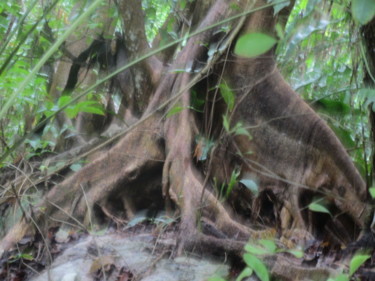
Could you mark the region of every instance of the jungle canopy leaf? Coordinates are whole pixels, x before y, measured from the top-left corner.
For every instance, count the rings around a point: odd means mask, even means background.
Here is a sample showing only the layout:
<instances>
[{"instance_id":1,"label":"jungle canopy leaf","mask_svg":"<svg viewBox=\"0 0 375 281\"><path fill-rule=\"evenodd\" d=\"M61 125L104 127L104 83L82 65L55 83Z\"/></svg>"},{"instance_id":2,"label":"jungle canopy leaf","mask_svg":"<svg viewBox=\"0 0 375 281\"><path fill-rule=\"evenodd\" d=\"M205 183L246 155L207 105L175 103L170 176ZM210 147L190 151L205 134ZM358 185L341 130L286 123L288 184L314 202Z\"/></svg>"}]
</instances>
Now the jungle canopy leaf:
<instances>
[{"instance_id":1,"label":"jungle canopy leaf","mask_svg":"<svg viewBox=\"0 0 375 281\"><path fill-rule=\"evenodd\" d=\"M364 25L372 20L375 15L375 1L373 0L353 0L352 3L352 13L353 17L356 21L362 25Z\"/></svg>"},{"instance_id":2,"label":"jungle canopy leaf","mask_svg":"<svg viewBox=\"0 0 375 281\"><path fill-rule=\"evenodd\" d=\"M250 33L240 37L237 42L234 51L236 55L242 56L250 58L258 56L268 51L277 43L276 39L266 34L260 33Z\"/></svg>"}]
</instances>

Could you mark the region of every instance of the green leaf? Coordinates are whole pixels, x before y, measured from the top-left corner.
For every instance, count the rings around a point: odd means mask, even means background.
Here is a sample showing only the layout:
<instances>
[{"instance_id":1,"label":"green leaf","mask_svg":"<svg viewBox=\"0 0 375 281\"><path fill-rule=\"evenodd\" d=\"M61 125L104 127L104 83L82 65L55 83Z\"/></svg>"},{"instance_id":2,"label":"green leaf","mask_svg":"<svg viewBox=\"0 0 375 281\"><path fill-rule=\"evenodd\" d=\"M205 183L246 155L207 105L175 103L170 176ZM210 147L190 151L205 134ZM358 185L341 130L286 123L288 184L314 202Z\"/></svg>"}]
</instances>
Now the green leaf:
<instances>
[{"instance_id":1,"label":"green leaf","mask_svg":"<svg viewBox=\"0 0 375 281\"><path fill-rule=\"evenodd\" d=\"M269 275L268 270L264 263L259 259L253 255L249 254L250 253L245 253L243 256L245 262L250 268L254 270L254 271L261 281L269 281Z\"/></svg>"},{"instance_id":2,"label":"green leaf","mask_svg":"<svg viewBox=\"0 0 375 281\"><path fill-rule=\"evenodd\" d=\"M284 32L282 27L280 23L277 23L275 27L276 32L278 37L281 39L285 38L284 37Z\"/></svg>"},{"instance_id":3,"label":"green leaf","mask_svg":"<svg viewBox=\"0 0 375 281\"><path fill-rule=\"evenodd\" d=\"M259 188L257 182L252 179L248 179L244 178L246 179L241 179L239 182L245 185L245 187L249 189L253 194L258 195L259 193Z\"/></svg>"},{"instance_id":4,"label":"green leaf","mask_svg":"<svg viewBox=\"0 0 375 281\"><path fill-rule=\"evenodd\" d=\"M349 129L345 128L342 127L342 124L337 124L339 125L333 124L332 123L331 127L335 133L339 138L342 143L343 143L345 147L356 147L357 144L356 143L353 139L352 137L352 133Z\"/></svg>"},{"instance_id":5,"label":"green leaf","mask_svg":"<svg viewBox=\"0 0 375 281\"><path fill-rule=\"evenodd\" d=\"M244 249L249 253L256 255L267 255L271 253L266 249L249 243L245 245Z\"/></svg>"},{"instance_id":6,"label":"green leaf","mask_svg":"<svg viewBox=\"0 0 375 281\"><path fill-rule=\"evenodd\" d=\"M327 98L324 98L320 99L315 103L318 107L318 109L323 110L326 112L330 114L348 114L350 111L350 106L347 104L343 102Z\"/></svg>"},{"instance_id":7,"label":"green leaf","mask_svg":"<svg viewBox=\"0 0 375 281\"><path fill-rule=\"evenodd\" d=\"M72 119L73 118L74 118L78 115L79 111L77 107L75 106L71 107L69 107L64 110L64 111L67 115L68 117Z\"/></svg>"},{"instance_id":8,"label":"green leaf","mask_svg":"<svg viewBox=\"0 0 375 281\"><path fill-rule=\"evenodd\" d=\"M320 204L317 202L313 202L308 205L308 209L314 212L318 212L330 214L330 212L324 205Z\"/></svg>"},{"instance_id":9,"label":"green leaf","mask_svg":"<svg viewBox=\"0 0 375 281\"><path fill-rule=\"evenodd\" d=\"M145 221L147 221L147 217L142 215L137 215L139 216L135 216L132 220L131 219L128 223L126 227L127 228L129 228L141 223Z\"/></svg>"},{"instance_id":10,"label":"green leaf","mask_svg":"<svg viewBox=\"0 0 375 281\"><path fill-rule=\"evenodd\" d=\"M156 16L156 9L153 7L149 7L151 8L147 8L145 12L147 17L150 18L155 18Z\"/></svg>"},{"instance_id":11,"label":"green leaf","mask_svg":"<svg viewBox=\"0 0 375 281\"><path fill-rule=\"evenodd\" d=\"M227 84L223 83L221 84L220 85L220 92L224 100L228 107L229 111L232 111L234 107L235 101L235 96L233 92L228 86Z\"/></svg>"},{"instance_id":12,"label":"green leaf","mask_svg":"<svg viewBox=\"0 0 375 281\"><path fill-rule=\"evenodd\" d=\"M92 114L103 115L101 116L105 115L105 113L102 108L93 106L89 106L91 107L86 107L82 108L81 112L92 113Z\"/></svg>"},{"instance_id":13,"label":"green leaf","mask_svg":"<svg viewBox=\"0 0 375 281\"><path fill-rule=\"evenodd\" d=\"M236 279L236 281L240 281L247 277L251 276L253 272L253 270L251 268L247 267L245 267Z\"/></svg>"},{"instance_id":14,"label":"green leaf","mask_svg":"<svg viewBox=\"0 0 375 281\"><path fill-rule=\"evenodd\" d=\"M356 254L352 259L350 263L349 270L349 275L352 276L362 264L364 264L366 260L367 260L372 256L365 254Z\"/></svg>"},{"instance_id":15,"label":"green leaf","mask_svg":"<svg viewBox=\"0 0 375 281\"><path fill-rule=\"evenodd\" d=\"M84 101L77 103L76 107L79 113L80 112L93 113L93 114L104 115L104 111L102 108L100 103L96 101L90 100L86 101Z\"/></svg>"},{"instance_id":16,"label":"green leaf","mask_svg":"<svg viewBox=\"0 0 375 281\"><path fill-rule=\"evenodd\" d=\"M30 261L34 260L34 257L30 254L22 253L21 256L21 258L26 260Z\"/></svg>"},{"instance_id":17,"label":"green leaf","mask_svg":"<svg viewBox=\"0 0 375 281\"><path fill-rule=\"evenodd\" d=\"M69 167L72 171L76 172L82 168L82 165L78 163L74 164L73 164Z\"/></svg>"},{"instance_id":18,"label":"green leaf","mask_svg":"<svg viewBox=\"0 0 375 281\"><path fill-rule=\"evenodd\" d=\"M69 118L73 118L77 116L80 112L92 113L93 114L104 115L104 111L101 107L100 103L96 101L89 100L87 101L82 101L78 103L75 105L71 105L65 109L65 113L67 114ZM70 103L73 99L69 96L61 96L58 101L58 108L56 109L59 109Z\"/></svg>"},{"instance_id":19,"label":"green leaf","mask_svg":"<svg viewBox=\"0 0 375 281\"><path fill-rule=\"evenodd\" d=\"M238 176L240 175L240 171L238 171L234 170L231 175L230 181L229 181L225 195L226 198L228 198L230 194L233 189L233 188L238 181Z\"/></svg>"},{"instance_id":20,"label":"green leaf","mask_svg":"<svg viewBox=\"0 0 375 281\"><path fill-rule=\"evenodd\" d=\"M276 4L273 6L274 10L274 15L278 14L283 8L289 6L290 2L291 1L285 1L273 0L272 2Z\"/></svg>"},{"instance_id":21,"label":"green leaf","mask_svg":"<svg viewBox=\"0 0 375 281\"><path fill-rule=\"evenodd\" d=\"M277 247L274 241L272 240L262 239L259 241L259 245L260 244L270 252L268 253L275 253L277 248Z\"/></svg>"},{"instance_id":22,"label":"green leaf","mask_svg":"<svg viewBox=\"0 0 375 281\"><path fill-rule=\"evenodd\" d=\"M39 147L41 143L41 139L40 138L37 138L33 139L27 139L25 142L31 145L31 146L34 150L38 148L39 148Z\"/></svg>"},{"instance_id":23,"label":"green leaf","mask_svg":"<svg viewBox=\"0 0 375 281\"><path fill-rule=\"evenodd\" d=\"M266 34L260 33L250 33L240 37L236 43L234 51L236 55L242 56L250 58L258 56L268 51L277 43L276 39Z\"/></svg>"},{"instance_id":24,"label":"green leaf","mask_svg":"<svg viewBox=\"0 0 375 281\"><path fill-rule=\"evenodd\" d=\"M59 98L57 104L59 109L60 108L64 106L69 103L72 99L71 96L63 95L65 96L62 96Z\"/></svg>"},{"instance_id":25,"label":"green leaf","mask_svg":"<svg viewBox=\"0 0 375 281\"><path fill-rule=\"evenodd\" d=\"M302 250L296 249L290 249L292 250L287 250L287 252L293 255L297 258L302 258L304 256L304 252Z\"/></svg>"},{"instance_id":26,"label":"green leaf","mask_svg":"<svg viewBox=\"0 0 375 281\"><path fill-rule=\"evenodd\" d=\"M364 25L370 21L372 20L372 19L375 15L375 1L373 0L352 0L352 13L353 17L356 21L362 25Z\"/></svg>"},{"instance_id":27,"label":"green leaf","mask_svg":"<svg viewBox=\"0 0 375 281\"><path fill-rule=\"evenodd\" d=\"M263 239L258 242L260 244L258 245L250 243L249 243L245 245L244 249L248 252L255 255L268 255L276 253L277 247L274 241L270 240Z\"/></svg>"},{"instance_id":28,"label":"green leaf","mask_svg":"<svg viewBox=\"0 0 375 281\"><path fill-rule=\"evenodd\" d=\"M369 187L369 192L372 198L374 199L375 197L375 187L371 187L370 189Z\"/></svg>"},{"instance_id":29,"label":"green leaf","mask_svg":"<svg viewBox=\"0 0 375 281\"><path fill-rule=\"evenodd\" d=\"M242 123L241 125L236 127L235 130L235 135L244 135L250 138L251 140L251 136L247 129L242 126Z\"/></svg>"},{"instance_id":30,"label":"green leaf","mask_svg":"<svg viewBox=\"0 0 375 281\"><path fill-rule=\"evenodd\" d=\"M191 94L191 103L192 109L194 109L196 111L203 112L203 107L205 103L205 98L200 96L197 91L192 91Z\"/></svg>"},{"instance_id":31,"label":"green leaf","mask_svg":"<svg viewBox=\"0 0 375 281\"><path fill-rule=\"evenodd\" d=\"M229 133L230 132L229 125L229 121L226 115L223 115L223 126L226 131L227 132Z\"/></svg>"},{"instance_id":32,"label":"green leaf","mask_svg":"<svg viewBox=\"0 0 375 281\"><path fill-rule=\"evenodd\" d=\"M366 101L365 105L367 106L370 103L375 102L375 89L367 88L361 88L363 89L359 89L357 95L361 98L365 101Z\"/></svg>"},{"instance_id":33,"label":"green leaf","mask_svg":"<svg viewBox=\"0 0 375 281\"><path fill-rule=\"evenodd\" d=\"M180 112L185 108L180 106L176 106L172 108L171 108L167 114L166 116L167 118L176 114Z\"/></svg>"}]
</instances>

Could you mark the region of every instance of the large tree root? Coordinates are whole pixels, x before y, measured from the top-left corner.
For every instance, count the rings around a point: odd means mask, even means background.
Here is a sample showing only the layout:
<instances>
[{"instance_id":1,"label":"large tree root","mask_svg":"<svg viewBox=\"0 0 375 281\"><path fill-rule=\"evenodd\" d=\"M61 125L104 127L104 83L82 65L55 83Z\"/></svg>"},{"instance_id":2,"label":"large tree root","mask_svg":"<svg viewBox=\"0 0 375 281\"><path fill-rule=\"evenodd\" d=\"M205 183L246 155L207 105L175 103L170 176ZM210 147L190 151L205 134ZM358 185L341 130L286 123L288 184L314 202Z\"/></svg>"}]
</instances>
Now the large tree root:
<instances>
[{"instance_id":1,"label":"large tree root","mask_svg":"<svg viewBox=\"0 0 375 281\"><path fill-rule=\"evenodd\" d=\"M110 197L123 196L123 202L132 200L126 200L127 196L134 194L141 197L145 190L132 190L128 193L124 192L141 174L151 172L161 166L164 159L164 153L161 141L161 135L156 116L155 118L144 122L143 124L127 134L120 142L107 152L103 152L99 158L86 166L79 171L51 189L44 198L42 203L27 213L24 219L13 227L2 240L0 246L1 251L7 250L22 238L26 232L32 228L32 222L43 232L46 226L45 223L50 224L53 220L59 224L63 222L73 223L82 227L87 225L92 222L93 206L105 206ZM123 206L126 208L130 206Z\"/></svg>"},{"instance_id":2,"label":"large tree root","mask_svg":"<svg viewBox=\"0 0 375 281\"><path fill-rule=\"evenodd\" d=\"M29 217L16 224L1 242L2 251L9 249L33 228L33 223L43 232L48 227L65 223L74 224L78 227L85 228L95 220L93 210L95 206L102 207L104 213L110 216L111 210L110 204L114 196L120 197L128 216L134 213L131 202L146 194L145 186L139 187L131 186L134 182L148 173L162 166L164 155L159 119L155 116L128 134L108 152L104 152L99 158L51 189L46 195L42 203L37 206L27 216ZM204 179L193 163L189 150L192 137L185 134L191 131L191 123L187 123L180 131L179 137L186 139L180 142L176 139L164 165L164 185L168 187L168 196L174 201L181 211L180 250L186 248L191 249L199 245L213 249L213 245L223 250L239 254L245 242L250 236L255 237L261 234L233 220L227 211L214 195L203 187ZM204 224L212 226L214 230L207 235L202 233L197 226ZM243 241L237 243L233 239ZM204 225L201 230L205 231Z\"/></svg>"}]
</instances>

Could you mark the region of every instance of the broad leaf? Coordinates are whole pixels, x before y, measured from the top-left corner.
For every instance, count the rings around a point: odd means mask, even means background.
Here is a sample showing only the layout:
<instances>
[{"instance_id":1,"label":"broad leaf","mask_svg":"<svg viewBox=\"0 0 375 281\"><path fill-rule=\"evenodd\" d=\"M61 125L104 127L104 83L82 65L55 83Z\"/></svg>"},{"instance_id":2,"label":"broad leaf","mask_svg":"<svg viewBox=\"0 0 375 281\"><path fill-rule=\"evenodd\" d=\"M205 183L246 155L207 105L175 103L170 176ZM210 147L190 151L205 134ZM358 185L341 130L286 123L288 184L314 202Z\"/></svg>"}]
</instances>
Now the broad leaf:
<instances>
[{"instance_id":1,"label":"broad leaf","mask_svg":"<svg viewBox=\"0 0 375 281\"><path fill-rule=\"evenodd\" d=\"M337 101L332 99L326 98L321 98L323 99L319 99L315 104L319 107L319 109L323 110L328 113L332 115L333 114L340 114L340 115L344 114L344 115L349 113L350 111L350 106L346 103L341 101Z\"/></svg>"},{"instance_id":2,"label":"broad leaf","mask_svg":"<svg viewBox=\"0 0 375 281\"><path fill-rule=\"evenodd\" d=\"M240 281L247 277L251 276L253 272L253 270L251 268L247 267L245 267L236 279L236 281Z\"/></svg>"},{"instance_id":3,"label":"broad leaf","mask_svg":"<svg viewBox=\"0 0 375 281\"><path fill-rule=\"evenodd\" d=\"M259 245L253 245L255 244L247 243L244 248L248 253L256 255L267 255L271 253L266 249L262 247L257 246Z\"/></svg>"},{"instance_id":4,"label":"broad leaf","mask_svg":"<svg viewBox=\"0 0 375 281\"><path fill-rule=\"evenodd\" d=\"M361 265L365 263L366 259L367 260L372 256L365 254L356 254L352 259L350 263L349 270L349 274L350 276L354 274Z\"/></svg>"},{"instance_id":5,"label":"broad leaf","mask_svg":"<svg viewBox=\"0 0 375 281\"><path fill-rule=\"evenodd\" d=\"M93 114L104 115L104 111L101 107L100 103L99 103L95 101L82 101L84 102L79 102L77 105L78 111L81 112L91 113Z\"/></svg>"},{"instance_id":6,"label":"broad leaf","mask_svg":"<svg viewBox=\"0 0 375 281\"><path fill-rule=\"evenodd\" d=\"M245 185L245 187L249 189L253 194L258 195L259 191L259 188L257 183L252 179L248 179L244 178L246 179L241 179L239 182Z\"/></svg>"},{"instance_id":7,"label":"broad leaf","mask_svg":"<svg viewBox=\"0 0 375 281\"><path fill-rule=\"evenodd\" d=\"M251 141L252 138L249 132L243 125L241 122L238 122L235 127L234 130L233 129L235 135L243 135L247 136Z\"/></svg>"},{"instance_id":8,"label":"broad leaf","mask_svg":"<svg viewBox=\"0 0 375 281\"><path fill-rule=\"evenodd\" d=\"M272 1L267 1L275 4L273 7L274 11L274 15L278 14L283 8L288 6L290 5L290 1L284 1L274 0L270 0Z\"/></svg>"},{"instance_id":9,"label":"broad leaf","mask_svg":"<svg viewBox=\"0 0 375 281\"><path fill-rule=\"evenodd\" d=\"M181 112L181 111L185 108L180 106L176 106L172 108L171 108L167 114L166 116L167 118Z\"/></svg>"},{"instance_id":10,"label":"broad leaf","mask_svg":"<svg viewBox=\"0 0 375 281\"><path fill-rule=\"evenodd\" d=\"M268 51L277 43L276 39L266 34L260 33L250 33L240 37L236 43L234 51L237 55L246 57L250 58L258 56Z\"/></svg>"},{"instance_id":11,"label":"broad leaf","mask_svg":"<svg viewBox=\"0 0 375 281\"><path fill-rule=\"evenodd\" d=\"M65 95L63 96L61 96L58 100L57 105L58 103L58 108L60 108L64 106L70 102L71 102L72 99L71 96Z\"/></svg>"},{"instance_id":12,"label":"broad leaf","mask_svg":"<svg viewBox=\"0 0 375 281\"><path fill-rule=\"evenodd\" d=\"M364 25L373 19L375 15L375 1L373 0L352 0L352 13L353 17L356 21L362 25Z\"/></svg>"},{"instance_id":13,"label":"broad leaf","mask_svg":"<svg viewBox=\"0 0 375 281\"><path fill-rule=\"evenodd\" d=\"M274 241L270 240L263 239L259 241L258 244L249 243L245 245L244 249L248 252L255 255L270 255L276 253L277 249L277 247Z\"/></svg>"},{"instance_id":14,"label":"broad leaf","mask_svg":"<svg viewBox=\"0 0 375 281\"><path fill-rule=\"evenodd\" d=\"M82 168L82 164L78 163L74 164L73 164L69 167L72 171L76 172Z\"/></svg>"},{"instance_id":15,"label":"broad leaf","mask_svg":"<svg viewBox=\"0 0 375 281\"><path fill-rule=\"evenodd\" d=\"M363 88L358 91L358 95L364 102L364 106L369 106L371 103L372 105L372 109L375 113L375 90L373 89L367 88Z\"/></svg>"},{"instance_id":16,"label":"broad leaf","mask_svg":"<svg viewBox=\"0 0 375 281\"><path fill-rule=\"evenodd\" d=\"M273 240L269 240L263 239L259 241L259 245L260 244L265 248L271 253L275 253L277 248L277 247L274 241Z\"/></svg>"},{"instance_id":17,"label":"broad leaf","mask_svg":"<svg viewBox=\"0 0 375 281\"><path fill-rule=\"evenodd\" d=\"M313 202L308 205L308 209L314 212L318 212L330 214L330 212L324 205L320 204L317 202Z\"/></svg>"},{"instance_id":18,"label":"broad leaf","mask_svg":"<svg viewBox=\"0 0 375 281\"><path fill-rule=\"evenodd\" d=\"M268 281L270 280L268 270L264 263L259 259L253 255L247 253L243 255L245 263L252 269L254 270L254 271L261 281Z\"/></svg>"},{"instance_id":19,"label":"broad leaf","mask_svg":"<svg viewBox=\"0 0 375 281\"><path fill-rule=\"evenodd\" d=\"M302 250L296 249L289 249L291 250L287 250L287 252L293 255L297 258L302 258L304 256L304 252Z\"/></svg>"}]
</instances>

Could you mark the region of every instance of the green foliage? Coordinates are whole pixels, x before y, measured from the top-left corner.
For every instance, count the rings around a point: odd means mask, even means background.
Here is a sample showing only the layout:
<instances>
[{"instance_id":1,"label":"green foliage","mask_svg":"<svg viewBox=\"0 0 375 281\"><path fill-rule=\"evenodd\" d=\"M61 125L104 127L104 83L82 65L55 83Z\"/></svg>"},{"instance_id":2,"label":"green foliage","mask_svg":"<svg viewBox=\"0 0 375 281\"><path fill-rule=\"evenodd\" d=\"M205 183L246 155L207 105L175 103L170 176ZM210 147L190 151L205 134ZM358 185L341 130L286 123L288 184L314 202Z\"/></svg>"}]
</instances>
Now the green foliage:
<instances>
[{"instance_id":1,"label":"green foliage","mask_svg":"<svg viewBox=\"0 0 375 281\"><path fill-rule=\"evenodd\" d=\"M236 123L234 127L231 128L230 125L229 119L227 115L223 115L223 126L226 132L230 135L244 135L250 138L251 140L251 136L247 129L245 128L241 122Z\"/></svg>"},{"instance_id":2,"label":"green foliage","mask_svg":"<svg viewBox=\"0 0 375 281\"><path fill-rule=\"evenodd\" d=\"M176 107L172 107L168 112L166 116L167 118L179 113L183 110L184 110L184 107L178 106L174 106Z\"/></svg>"},{"instance_id":3,"label":"green foliage","mask_svg":"<svg viewBox=\"0 0 375 281\"><path fill-rule=\"evenodd\" d=\"M370 189L369 187L369 192L372 198L374 199L375 197L375 187L371 187Z\"/></svg>"},{"instance_id":4,"label":"green foliage","mask_svg":"<svg viewBox=\"0 0 375 281\"><path fill-rule=\"evenodd\" d=\"M246 252L243 256L246 266L235 281L239 281L246 277L251 276L253 272L257 275L259 279L263 281L270 280L269 272L266 266L262 260L257 256L272 255L277 252L277 247L274 241L272 240L261 239L255 243L250 242L246 244L244 248Z\"/></svg>"},{"instance_id":5,"label":"green foliage","mask_svg":"<svg viewBox=\"0 0 375 281\"><path fill-rule=\"evenodd\" d=\"M362 175L370 181L371 162L370 157L372 153L368 128L368 113L367 108L375 100L372 91L363 86L363 70L360 34L358 28L349 30L348 26L352 25L353 21L352 14L348 9L347 2L333 1L329 14L323 13L321 8L326 2L319 0L298 0L293 10L283 33L284 39L279 42L277 49L279 67L290 84L305 100L310 101L312 107L318 111L336 133L349 152Z\"/></svg>"},{"instance_id":6,"label":"green foliage","mask_svg":"<svg viewBox=\"0 0 375 281\"><path fill-rule=\"evenodd\" d=\"M146 0L147 1L142 1L142 3L145 14L146 35L149 42L151 42L157 34L159 29L164 23L171 11L171 6L168 1Z\"/></svg>"},{"instance_id":7,"label":"green foliage","mask_svg":"<svg viewBox=\"0 0 375 281\"><path fill-rule=\"evenodd\" d=\"M219 194L218 198L219 197L221 199L227 199L230 195L233 189L238 182L238 178L240 174L240 172L239 170L236 170L232 171L230 179L228 183L222 183L219 187L219 185L217 182L216 178L214 178L214 185L216 188Z\"/></svg>"},{"instance_id":8,"label":"green foliage","mask_svg":"<svg viewBox=\"0 0 375 281\"><path fill-rule=\"evenodd\" d=\"M271 255L276 253L277 247L274 241L270 240L261 239L257 244L253 244L249 243L245 245L245 249L248 253L256 255Z\"/></svg>"},{"instance_id":9,"label":"green foliage","mask_svg":"<svg viewBox=\"0 0 375 281\"><path fill-rule=\"evenodd\" d=\"M241 183L247 188L256 196L259 194L259 188L258 184L254 179L250 178L244 178L240 180L240 184Z\"/></svg>"},{"instance_id":10,"label":"green foliage","mask_svg":"<svg viewBox=\"0 0 375 281\"><path fill-rule=\"evenodd\" d=\"M48 117L63 109L69 118L74 118L81 112L91 113L100 115L104 115L104 111L101 104L97 101L91 100L82 101L74 104L72 103L73 97L64 95L66 96L62 96L58 99L57 106L52 103L46 103L47 108L43 113Z\"/></svg>"},{"instance_id":11,"label":"green foliage","mask_svg":"<svg viewBox=\"0 0 375 281\"><path fill-rule=\"evenodd\" d=\"M236 170L234 170L231 175L230 179L225 192L225 198L228 198L232 191L234 187L238 182L238 178L240 174L240 171Z\"/></svg>"},{"instance_id":12,"label":"green foliage","mask_svg":"<svg viewBox=\"0 0 375 281\"><path fill-rule=\"evenodd\" d=\"M266 34L260 33L250 33L240 37L237 41L235 47L234 51L236 55L242 56L250 58L258 56L268 51L277 43L276 39Z\"/></svg>"},{"instance_id":13,"label":"green foliage","mask_svg":"<svg viewBox=\"0 0 375 281\"><path fill-rule=\"evenodd\" d=\"M58 0L50 1L46 4L35 0L24 0L21 7L14 1L3 1L0 7L0 36L4 38L0 45L0 88L2 89L0 101L0 116L2 132L2 161L12 151L9 147L14 148L27 138L27 144L32 148L27 157L31 157L36 149L46 150L49 145L53 145L53 142L39 139L33 134L27 135L30 131L30 124L35 125L36 121L43 118L43 113L39 108L45 108L48 101L48 69L52 64L58 49L68 36L75 30L77 26L89 17L102 2L98 0L93 2L73 20L69 28L66 28L66 23L62 22L61 16L67 13L72 7L75 1L65 1L57 7ZM99 112L93 104L80 104L82 110ZM53 18L55 22L50 21L54 38L50 38L46 29L49 18ZM60 20L60 28L56 23Z\"/></svg>"},{"instance_id":14,"label":"green foliage","mask_svg":"<svg viewBox=\"0 0 375 281\"><path fill-rule=\"evenodd\" d=\"M363 25L364 25L369 22L374 18L375 14L375 1L371 0L352 0L352 14L354 19L359 23Z\"/></svg>"},{"instance_id":15,"label":"green foliage","mask_svg":"<svg viewBox=\"0 0 375 281\"><path fill-rule=\"evenodd\" d=\"M330 215L332 214L330 212L322 201L318 199L314 201L308 205L308 209L314 212L326 213Z\"/></svg>"},{"instance_id":16,"label":"green foliage","mask_svg":"<svg viewBox=\"0 0 375 281\"><path fill-rule=\"evenodd\" d=\"M25 253L17 253L19 254L9 257L8 261L10 262L8 263L12 263L17 261L21 259L24 260L30 261L34 260L34 258L31 254Z\"/></svg>"},{"instance_id":17,"label":"green foliage","mask_svg":"<svg viewBox=\"0 0 375 281\"><path fill-rule=\"evenodd\" d=\"M82 164L80 163L77 163L73 164L69 167L72 171L76 172L82 168Z\"/></svg>"},{"instance_id":18,"label":"green foliage","mask_svg":"<svg viewBox=\"0 0 375 281\"><path fill-rule=\"evenodd\" d=\"M370 258L371 258L371 255L366 254L362 252L357 252L351 259L349 265L349 272L348 274L344 273L339 274L338 276L329 278L327 281L347 281L352 280L351 278L353 275L358 269L361 266Z\"/></svg>"},{"instance_id":19,"label":"green foliage","mask_svg":"<svg viewBox=\"0 0 375 281\"><path fill-rule=\"evenodd\" d=\"M235 97L234 92L230 89L226 83L222 83L221 85L220 83L220 92L227 106L229 111L232 111L234 107L235 103Z\"/></svg>"},{"instance_id":20,"label":"green foliage","mask_svg":"<svg viewBox=\"0 0 375 281\"><path fill-rule=\"evenodd\" d=\"M245 262L247 266L253 270L261 281L268 281L270 280L268 270L264 263L259 259L255 256L251 254L247 253L243 256Z\"/></svg>"},{"instance_id":21,"label":"green foliage","mask_svg":"<svg viewBox=\"0 0 375 281\"><path fill-rule=\"evenodd\" d=\"M360 253L356 253L354 257L351 260L349 266L349 275L351 276L356 272L358 268L362 265L370 258L371 258L371 255Z\"/></svg>"},{"instance_id":22,"label":"green foliage","mask_svg":"<svg viewBox=\"0 0 375 281\"><path fill-rule=\"evenodd\" d=\"M286 7L290 5L290 1L286 1L272 0L267 1L274 4L273 9L274 7L274 15L278 14L280 10L281 10L285 7Z\"/></svg>"},{"instance_id":23,"label":"green foliage","mask_svg":"<svg viewBox=\"0 0 375 281\"><path fill-rule=\"evenodd\" d=\"M361 102L363 102L363 103L365 107L370 106L375 113L375 90L370 88L362 88L358 90L358 97Z\"/></svg>"},{"instance_id":24,"label":"green foliage","mask_svg":"<svg viewBox=\"0 0 375 281\"><path fill-rule=\"evenodd\" d=\"M296 249L291 249L287 250L278 248L274 240L266 239L261 239L257 241L250 241L245 245L244 249L246 252L243 256L246 266L238 276L235 281L240 281L250 276L255 273L260 280L265 281L270 280L270 275L268 269L266 265L262 259L265 256L270 256L282 252L288 252L294 255L298 258L303 257L303 251Z\"/></svg>"},{"instance_id":25,"label":"green foliage","mask_svg":"<svg viewBox=\"0 0 375 281\"><path fill-rule=\"evenodd\" d=\"M253 270L249 267L245 267L242 271L238 276L236 279L236 281L240 281L252 275L253 274Z\"/></svg>"},{"instance_id":26,"label":"green foliage","mask_svg":"<svg viewBox=\"0 0 375 281\"><path fill-rule=\"evenodd\" d=\"M50 48L38 61L37 63L28 74L22 81L20 85L8 98L6 102L3 106L0 112L0 119L4 117L5 114L19 94L23 92L24 90L41 68L47 61L57 50L59 47L65 40L77 27L80 24L101 4L101 0L97 0L92 3L90 7L75 20L72 24L64 33Z\"/></svg>"}]
</instances>

